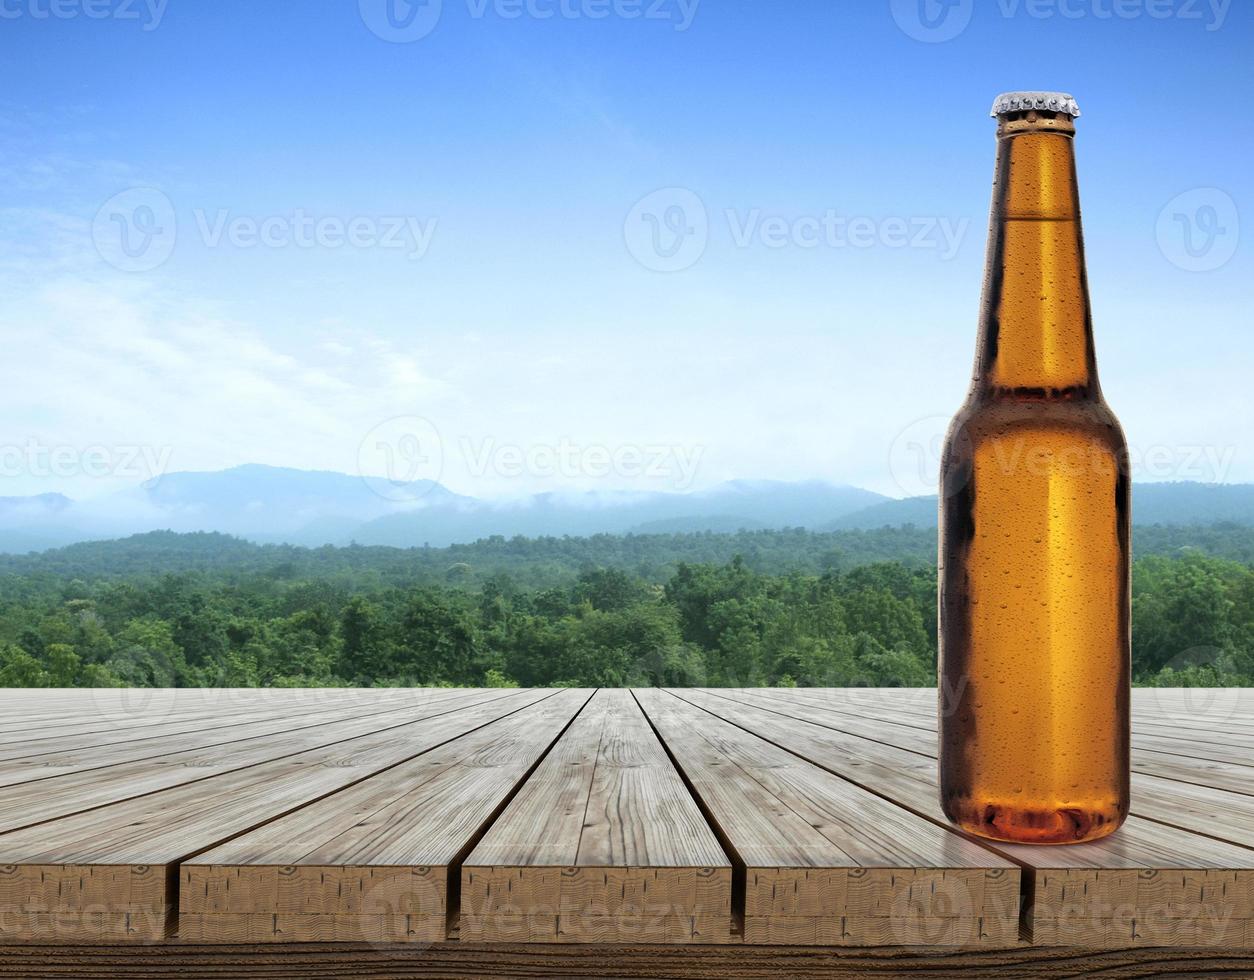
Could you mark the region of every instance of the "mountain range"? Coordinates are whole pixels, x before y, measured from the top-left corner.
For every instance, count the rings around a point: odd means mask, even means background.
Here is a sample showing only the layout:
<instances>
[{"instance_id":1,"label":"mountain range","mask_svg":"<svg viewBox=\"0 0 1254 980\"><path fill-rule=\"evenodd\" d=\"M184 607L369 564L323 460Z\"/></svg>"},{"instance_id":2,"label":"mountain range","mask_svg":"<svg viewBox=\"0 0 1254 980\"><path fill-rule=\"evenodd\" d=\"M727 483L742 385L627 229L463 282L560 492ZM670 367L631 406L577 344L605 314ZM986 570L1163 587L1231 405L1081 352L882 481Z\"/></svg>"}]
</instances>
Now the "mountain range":
<instances>
[{"instance_id":1,"label":"mountain range","mask_svg":"<svg viewBox=\"0 0 1254 980\"><path fill-rule=\"evenodd\" d=\"M693 493L633 492L551 492L503 501L462 496L430 481L384 486L342 473L247 465L223 471L170 473L142 485L82 501L53 493L24 497L0 497L0 551L18 553L156 530L223 532L261 543L285 543L309 546L359 544L439 547L494 536L583 536L600 533L660 533L803 527L815 530L869 529L885 526L935 526L936 497L896 499L855 487L821 482L733 481ZM1254 484L1150 483L1134 487L1134 521L1139 524L1207 524L1226 521L1254 526Z\"/></svg>"}]
</instances>

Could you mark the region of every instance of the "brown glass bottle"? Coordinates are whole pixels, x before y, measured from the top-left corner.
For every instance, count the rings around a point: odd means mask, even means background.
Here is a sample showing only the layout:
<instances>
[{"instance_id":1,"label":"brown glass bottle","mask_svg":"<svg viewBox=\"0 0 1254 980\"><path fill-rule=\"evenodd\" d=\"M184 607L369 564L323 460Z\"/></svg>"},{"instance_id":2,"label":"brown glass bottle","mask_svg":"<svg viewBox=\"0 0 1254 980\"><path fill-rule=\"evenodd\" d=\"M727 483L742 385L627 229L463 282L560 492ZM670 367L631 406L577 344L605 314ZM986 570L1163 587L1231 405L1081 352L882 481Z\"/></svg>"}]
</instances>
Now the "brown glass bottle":
<instances>
[{"instance_id":1,"label":"brown glass bottle","mask_svg":"<svg viewBox=\"0 0 1254 980\"><path fill-rule=\"evenodd\" d=\"M1115 831L1129 812L1129 488L1126 441L1117 420L1102 398L1096 371L1073 152L1075 106L1070 97L1056 93L1019 93L997 100L997 159L975 372L968 399L950 425L941 467L939 575L940 651L940 794L945 815L964 831L1003 841L1055 844L1091 841Z\"/></svg>"}]
</instances>

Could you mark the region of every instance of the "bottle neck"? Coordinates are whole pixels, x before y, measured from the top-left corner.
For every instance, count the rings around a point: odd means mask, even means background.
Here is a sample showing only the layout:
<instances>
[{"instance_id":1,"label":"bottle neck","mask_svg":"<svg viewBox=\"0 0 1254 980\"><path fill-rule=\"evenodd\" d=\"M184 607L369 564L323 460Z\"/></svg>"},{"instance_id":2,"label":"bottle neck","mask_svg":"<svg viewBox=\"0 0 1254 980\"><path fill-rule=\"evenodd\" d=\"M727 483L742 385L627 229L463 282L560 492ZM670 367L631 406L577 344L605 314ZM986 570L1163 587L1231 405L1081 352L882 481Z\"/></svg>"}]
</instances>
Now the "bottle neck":
<instances>
[{"instance_id":1,"label":"bottle neck","mask_svg":"<svg viewBox=\"0 0 1254 980\"><path fill-rule=\"evenodd\" d=\"M974 392L981 398L1084 400L1099 398L1073 150L1073 131L1068 117L1039 120L1000 120L994 189L976 365Z\"/></svg>"}]
</instances>

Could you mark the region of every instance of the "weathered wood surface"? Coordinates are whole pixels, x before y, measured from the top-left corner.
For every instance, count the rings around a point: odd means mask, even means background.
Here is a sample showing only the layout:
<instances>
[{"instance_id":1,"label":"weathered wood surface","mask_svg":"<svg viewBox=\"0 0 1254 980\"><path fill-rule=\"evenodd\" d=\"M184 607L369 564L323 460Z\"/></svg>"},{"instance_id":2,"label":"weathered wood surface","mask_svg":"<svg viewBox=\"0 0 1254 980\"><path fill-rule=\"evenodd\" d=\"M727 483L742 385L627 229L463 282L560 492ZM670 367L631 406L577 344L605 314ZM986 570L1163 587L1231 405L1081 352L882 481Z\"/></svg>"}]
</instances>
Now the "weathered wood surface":
<instances>
[{"instance_id":1,"label":"weathered wood surface","mask_svg":"<svg viewBox=\"0 0 1254 980\"><path fill-rule=\"evenodd\" d=\"M317 749L0 834L0 936L11 939L60 938L65 941L149 941L169 935L177 905L177 870L182 860L424 752L552 694L547 691L502 692L457 712L424 718L422 708L414 710L418 719L401 727L348 739L329 748Z\"/></svg>"},{"instance_id":2,"label":"weathered wood surface","mask_svg":"<svg viewBox=\"0 0 1254 980\"><path fill-rule=\"evenodd\" d=\"M1254 695L1248 691L1134 691L1134 814L1115 836L1088 846L1019 847L966 838L944 822L935 793L936 691L863 689L649 690L633 691L405 690L283 691L0 691L0 944L0 976L482 976L837 976L896 971L933 975L1254 975Z\"/></svg>"},{"instance_id":3,"label":"weathered wood surface","mask_svg":"<svg viewBox=\"0 0 1254 980\"><path fill-rule=\"evenodd\" d=\"M629 691L601 689L464 862L462 873L460 932L466 939L491 941L638 942L726 942L731 938L732 866Z\"/></svg>"},{"instance_id":4,"label":"weathered wood surface","mask_svg":"<svg viewBox=\"0 0 1254 980\"><path fill-rule=\"evenodd\" d=\"M567 689L515 713L186 861L181 868L179 936L192 941L307 941L432 942L446 938L448 871L475 841L593 692Z\"/></svg>"},{"instance_id":5,"label":"weathered wood surface","mask_svg":"<svg viewBox=\"0 0 1254 980\"><path fill-rule=\"evenodd\" d=\"M251 719L344 710L358 704L383 706L425 701L455 693L448 689L412 689L405 691L364 692L349 690L331 693L320 691L299 691L272 699L223 692L216 698L211 691L176 691L182 697L135 697L131 700L107 698L108 691L84 690L81 706L70 714L49 719L31 718L20 700L10 702L3 715L10 720L4 729L0 758L23 758L49 751L66 752L74 748L107 744L178 733L228 727ZM95 710L101 700L109 705L104 711Z\"/></svg>"},{"instance_id":6,"label":"weathered wood surface","mask_svg":"<svg viewBox=\"0 0 1254 980\"><path fill-rule=\"evenodd\" d=\"M864 980L868 977L916 977L938 980L1099 977L1103 980L1153 980L1164 977L1181 978L1250 977L1254 972L1250 959L1230 951L1210 949L1136 949L1082 950L1053 947L971 950L909 946L815 947L724 945L519 944L448 942L422 947L380 944L196 945L175 941L159 946L74 947L0 946L0 978L82 978L86 980L117 980L121 977L154 980L220 980L224 978L322 980L478 980L485 978L632 978L636 980Z\"/></svg>"},{"instance_id":7,"label":"weathered wood surface","mask_svg":"<svg viewBox=\"0 0 1254 980\"><path fill-rule=\"evenodd\" d=\"M1019 937L1019 867L996 854L660 690L638 692L638 699L698 797L745 878L744 935L746 942L836 945L863 945L887 942L969 946L1017 944Z\"/></svg>"},{"instance_id":8,"label":"weathered wood surface","mask_svg":"<svg viewBox=\"0 0 1254 980\"><path fill-rule=\"evenodd\" d=\"M385 697L374 700L348 698L343 704L321 705L311 709L297 704L277 710L262 705L229 714L213 715L170 723L92 729L86 733L64 734L58 729L16 741L12 735L0 736L0 786L76 771L156 757L191 748L206 748L263 736L276 736L342 720L363 720L441 703L455 705L477 695L469 690L436 689L420 700ZM272 738L275 743L284 742L284 738Z\"/></svg>"},{"instance_id":9,"label":"weathered wood surface","mask_svg":"<svg viewBox=\"0 0 1254 980\"><path fill-rule=\"evenodd\" d=\"M1254 850L1139 816L1134 814L1113 837L1091 844L1045 847L981 844L1022 865L1029 877L1025 887L1025 926L1033 943L1254 946ZM812 704L808 693L796 698L773 691L676 691L674 693L876 793L883 795L946 827L936 790L933 731L893 724L883 717L890 712L892 695L881 693L880 720L854 719L845 711Z\"/></svg>"},{"instance_id":10,"label":"weathered wood surface","mask_svg":"<svg viewBox=\"0 0 1254 980\"><path fill-rule=\"evenodd\" d=\"M453 698L433 699L423 708L412 707L353 715L293 729L289 720L279 730L231 741L189 746L185 736L170 736L169 751L131 762L113 755L100 757L85 753L57 759L62 765L34 770L23 779L0 790L0 832L19 829L62 816L149 794L165 788L187 784L320 748L331 748L364 735L400 728L421 717L448 715L485 700L481 694L466 694Z\"/></svg>"}]
</instances>

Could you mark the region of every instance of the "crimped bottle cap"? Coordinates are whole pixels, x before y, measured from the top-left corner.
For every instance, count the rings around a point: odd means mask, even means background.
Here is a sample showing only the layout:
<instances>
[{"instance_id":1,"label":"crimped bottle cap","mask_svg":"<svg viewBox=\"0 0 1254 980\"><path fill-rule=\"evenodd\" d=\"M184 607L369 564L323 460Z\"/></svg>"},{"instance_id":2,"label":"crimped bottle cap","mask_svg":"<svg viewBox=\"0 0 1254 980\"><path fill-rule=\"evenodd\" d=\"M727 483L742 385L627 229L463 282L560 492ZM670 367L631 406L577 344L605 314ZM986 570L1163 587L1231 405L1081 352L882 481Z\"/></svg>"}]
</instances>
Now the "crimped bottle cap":
<instances>
[{"instance_id":1,"label":"crimped bottle cap","mask_svg":"<svg viewBox=\"0 0 1254 980\"><path fill-rule=\"evenodd\" d=\"M1067 114L1073 118L1079 117L1081 113L1075 100L1069 93L1040 91L1019 91L1000 94L995 100L989 115L994 117L1006 113L1036 109Z\"/></svg>"}]
</instances>

